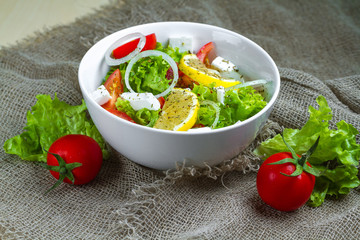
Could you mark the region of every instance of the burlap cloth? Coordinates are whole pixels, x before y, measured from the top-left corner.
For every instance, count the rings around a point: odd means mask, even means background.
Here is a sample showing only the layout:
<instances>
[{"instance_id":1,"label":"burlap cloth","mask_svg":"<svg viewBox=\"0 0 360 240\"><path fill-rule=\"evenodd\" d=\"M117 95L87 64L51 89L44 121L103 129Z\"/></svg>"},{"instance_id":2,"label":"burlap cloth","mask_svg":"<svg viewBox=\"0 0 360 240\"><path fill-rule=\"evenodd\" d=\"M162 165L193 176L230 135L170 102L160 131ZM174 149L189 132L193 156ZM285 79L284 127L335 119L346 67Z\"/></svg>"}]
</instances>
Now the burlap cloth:
<instances>
[{"instance_id":1,"label":"burlap cloth","mask_svg":"<svg viewBox=\"0 0 360 240\"><path fill-rule=\"evenodd\" d=\"M217 167L201 169L188 168L162 173L135 164L114 151L112 157L104 163L101 171L96 180L87 185L78 187L63 184L56 190L44 196L44 191L54 183L52 176L35 163L22 161L18 157L5 154L1 147L0 154L0 239L261 239L359 239L360 227L360 191L356 189L342 199L328 200L319 208L304 207L292 213L278 212L263 204L257 193L255 183L258 160L251 155L251 150L262 140L280 131L281 127L301 128L308 118L308 104L316 106L315 99L320 94L326 97L334 114L332 125L342 119L360 129L360 1L253 1L183 1L148 1L129 0L114 2L69 25L46 29L0 51L0 130L1 146L7 138L20 134L26 122L26 112L35 103L37 94L49 94L53 96L56 91L60 99L74 105L80 104L82 99L77 80L77 72L80 60L87 50L98 40L111 33L129 26L150 22L176 20L208 23L235 31L257 42L271 55L279 67L282 82L280 95L270 119L264 130L249 148L237 158L227 161Z\"/></svg>"}]
</instances>

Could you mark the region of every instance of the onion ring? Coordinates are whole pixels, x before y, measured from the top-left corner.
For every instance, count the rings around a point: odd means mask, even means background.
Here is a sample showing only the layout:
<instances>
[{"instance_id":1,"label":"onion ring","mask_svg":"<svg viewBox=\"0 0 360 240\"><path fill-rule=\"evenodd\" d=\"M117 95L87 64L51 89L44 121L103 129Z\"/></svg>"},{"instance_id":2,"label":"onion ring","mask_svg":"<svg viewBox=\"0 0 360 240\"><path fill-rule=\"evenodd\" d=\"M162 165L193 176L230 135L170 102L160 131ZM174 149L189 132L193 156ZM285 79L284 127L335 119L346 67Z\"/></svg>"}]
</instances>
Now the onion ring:
<instances>
[{"instance_id":1,"label":"onion ring","mask_svg":"<svg viewBox=\"0 0 360 240\"><path fill-rule=\"evenodd\" d=\"M260 79L259 80L255 80L242 83L235 85L231 87L225 88L225 91L229 91L229 90L241 88L249 86L253 87L254 89L263 88L266 84L270 82L271 81Z\"/></svg>"},{"instance_id":2,"label":"onion ring","mask_svg":"<svg viewBox=\"0 0 360 240\"><path fill-rule=\"evenodd\" d=\"M173 71L173 79L171 85L163 92L156 95L154 96L157 98L167 95L174 87L176 84L178 80L179 75L178 74L178 70L176 62L167 54L163 52L155 50L148 50L142 52L138 54L133 58L131 60L128 65L126 69L125 76L125 82L127 89L131 92L136 93L131 87L129 81L129 76L132 68L135 63L140 59L145 57L154 56L162 56L163 59L169 64Z\"/></svg>"},{"instance_id":3,"label":"onion ring","mask_svg":"<svg viewBox=\"0 0 360 240\"><path fill-rule=\"evenodd\" d=\"M112 44L107 50L105 54L105 59L106 63L110 66L115 66L119 65L128 61L141 52L141 51L144 47L146 42L146 38L143 34L139 33L133 33L125 36L119 39ZM126 56L122 58L118 59L116 59L112 58L112 51L117 47L122 45L127 42L135 38L140 38L139 42L137 46L134 51L130 53Z\"/></svg>"},{"instance_id":4,"label":"onion ring","mask_svg":"<svg viewBox=\"0 0 360 240\"><path fill-rule=\"evenodd\" d=\"M201 102L200 105L210 105L215 109L216 113L215 119L211 126L211 127L213 130L216 126L218 122L220 113L220 107L213 101L209 100L205 100Z\"/></svg>"}]
</instances>

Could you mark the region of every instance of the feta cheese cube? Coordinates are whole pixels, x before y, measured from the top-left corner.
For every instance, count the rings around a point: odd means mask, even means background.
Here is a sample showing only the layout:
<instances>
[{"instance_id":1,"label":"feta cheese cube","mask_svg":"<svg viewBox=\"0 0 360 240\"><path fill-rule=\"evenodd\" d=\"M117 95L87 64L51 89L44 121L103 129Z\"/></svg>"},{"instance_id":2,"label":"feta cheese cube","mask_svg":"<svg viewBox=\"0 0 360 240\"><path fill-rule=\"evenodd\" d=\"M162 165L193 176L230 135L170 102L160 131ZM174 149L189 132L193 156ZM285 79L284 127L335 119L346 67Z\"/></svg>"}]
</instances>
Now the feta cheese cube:
<instances>
[{"instance_id":1,"label":"feta cheese cube","mask_svg":"<svg viewBox=\"0 0 360 240\"><path fill-rule=\"evenodd\" d=\"M228 72L232 71L236 71L237 69L237 67L231 62L219 56L218 56L212 61L211 66L214 68L222 72L228 71Z\"/></svg>"},{"instance_id":2,"label":"feta cheese cube","mask_svg":"<svg viewBox=\"0 0 360 240\"><path fill-rule=\"evenodd\" d=\"M215 69L219 71L221 76L224 78L228 78L237 80L238 81L244 82L242 75L238 72L238 67L228 60L225 59L219 56L212 61L211 66Z\"/></svg>"},{"instance_id":3,"label":"feta cheese cube","mask_svg":"<svg viewBox=\"0 0 360 240\"><path fill-rule=\"evenodd\" d=\"M151 93L135 93L128 92L121 94L121 96L124 99L129 101L132 108L136 111L140 110L141 109L146 108L150 110L159 110L160 108L160 103L156 97Z\"/></svg>"},{"instance_id":4,"label":"feta cheese cube","mask_svg":"<svg viewBox=\"0 0 360 240\"><path fill-rule=\"evenodd\" d=\"M91 97L100 105L102 105L109 101L111 98L110 94L107 89L106 89L104 85L100 85L93 93L92 91Z\"/></svg>"},{"instance_id":5,"label":"feta cheese cube","mask_svg":"<svg viewBox=\"0 0 360 240\"><path fill-rule=\"evenodd\" d=\"M193 38L185 37L181 37L177 38L173 37L170 37L169 40L169 46L175 49L176 48L178 48L180 53L184 52L188 52L192 53L193 52L192 39Z\"/></svg>"}]
</instances>

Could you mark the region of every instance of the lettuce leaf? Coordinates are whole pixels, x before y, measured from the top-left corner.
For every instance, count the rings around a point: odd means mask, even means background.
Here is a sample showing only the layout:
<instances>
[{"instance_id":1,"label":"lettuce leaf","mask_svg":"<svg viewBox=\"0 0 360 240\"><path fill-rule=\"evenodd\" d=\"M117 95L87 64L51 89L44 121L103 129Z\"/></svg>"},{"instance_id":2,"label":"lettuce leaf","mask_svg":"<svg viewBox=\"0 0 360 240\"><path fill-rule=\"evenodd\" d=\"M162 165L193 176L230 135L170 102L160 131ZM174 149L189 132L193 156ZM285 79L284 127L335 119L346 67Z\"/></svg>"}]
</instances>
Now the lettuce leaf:
<instances>
[{"instance_id":1,"label":"lettuce leaf","mask_svg":"<svg viewBox=\"0 0 360 240\"><path fill-rule=\"evenodd\" d=\"M38 100L34 106L27 113L27 123L24 128L24 132L5 141L4 146L3 147L6 153L18 155L23 160L46 162L47 153L44 151L49 149L52 143L59 138L68 134L81 134L89 136L98 142L102 150L104 158L108 158L109 154L105 142L97 129L91 120L86 117L86 106L83 100L81 105L73 106L59 100L56 94L53 101L49 95L37 95L36 97Z\"/></svg>"},{"instance_id":2,"label":"lettuce leaf","mask_svg":"<svg viewBox=\"0 0 360 240\"><path fill-rule=\"evenodd\" d=\"M132 69L129 76L129 83L132 89L137 92L150 92L156 95L166 90L169 86L169 84L173 79L166 79L168 68L169 70L170 66L161 56L156 57L152 56L141 59L133 65ZM180 60L186 53L179 53L178 48L174 49L168 46L165 46L158 42L154 50L160 51L165 53L169 55L177 64ZM129 92L124 82L125 74L128 62L116 66L110 67L110 68L103 80L103 84L113 71L118 68L120 70L123 81L124 92Z\"/></svg>"},{"instance_id":3,"label":"lettuce leaf","mask_svg":"<svg viewBox=\"0 0 360 240\"><path fill-rule=\"evenodd\" d=\"M348 194L351 188L354 188L360 185L357 166L359 165L360 153L360 145L356 143L356 135L360 133L356 128L342 120L336 124L337 129L329 129L329 121L332 120L332 112L324 96L319 96L316 100L319 106L318 110L309 105L309 119L302 129L284 129L283 134L286 142L299 154L305 153L312 145L320 135L320 140L317 149L309 159L309 162L322 173L316 180L316 184L308 204L315 207L320 206L328 195L337 198L341 195ZM281 135L278 134L273 138L263 142L260 146L255 149L254 153L259 156L265 159L274 154L280 152L289 151L283 141Z\"/></svg>"},{"instance_id":4,"label":"lettuce leaf","mask_svg":"<svg viewBox=\"0 0 360 240\"><path fill-rule=\"evenodd\" d=\"M181 59L184 55L188 54L189 53L185 52L180 53L178 48L172 48L167 45L166 47L164 46L159 42L158 41L155 50L161 51L169 55L175 62L179 63Z\"/></svg>"},{"instance_id":5,"label":"lettuce leaf","mask_svg":"<svg viewBox=\"0 0 360 240\"><path fill-rule=\"evenodd\" d=\"M195 85L192 91L197 95L200 102L205 100L209 100L213 101L219 105L220 109L220 114L218 123L216 128L220 128L232 125L239 121L245 120L249 118L257 113L266 106L266 103L261 95L261 94L255 92L255 90L251 87L247 87L226 91L224 99L224 104L217 102L217 95L215 90L201 84L199 85ZM206 126L211 126L215 119L215 110L210 106L204 105L206 106L200 106L197 123L202 124Z\"/></svg>"},{"instance_id":6,"label":"lettuce leaf","mask_svg":"<svg viewBox=\"0 0 360 240\"><path fill-rule=\"evenodd\" d=\"M145 126L152 127L153 127L157 119L158 119L160 110L154 111L156 110L150 110L146 108L141 109L137 111L134 110L131 106L129 101L121 98L118 98L116 104L115 104L118 110L122 112L124 112L128 115L137 123Z\"/></svg>"}]
</instances>

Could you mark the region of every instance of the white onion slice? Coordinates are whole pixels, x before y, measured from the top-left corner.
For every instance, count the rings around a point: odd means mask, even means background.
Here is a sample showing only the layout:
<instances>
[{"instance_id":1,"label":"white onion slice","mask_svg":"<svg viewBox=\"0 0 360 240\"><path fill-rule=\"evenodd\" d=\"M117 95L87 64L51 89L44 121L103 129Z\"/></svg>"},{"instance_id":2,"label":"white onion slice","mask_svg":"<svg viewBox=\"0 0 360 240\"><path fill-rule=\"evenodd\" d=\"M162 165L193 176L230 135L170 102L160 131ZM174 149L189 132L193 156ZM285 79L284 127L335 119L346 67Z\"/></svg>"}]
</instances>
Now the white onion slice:
<instances>
[{"instance_id":1,"label":"white onion slice","mask_svg":"<svg viewBox=\"0 0 360 240\"><path fill-rule=\"evenodd\" d=\"M146 38L143 34L139 33L133 33L125 36L119 39L112 44L107 50L105 54L105 60L107 64L111 66L115 66L119 65L128 61L141 52L141 51L144 47L146 42ZM112 51L118 47L136 38L140 38L139 42L135 50L126 56L122 58L118 59L114 59L112 56Z\"/></svg>"},{"instance_id":2,"label":"white onion slice","mask_svg":"<svg viewBox=\"0 0 360 240\"><path fill-rule=\"evenodd\" d=\"M234 89L242 88L244 87L251 86L258 91L262 91L264 90L264 86L270 82L271 81L260 79L259 80L255 80L242 83L235 85L231 87L225 88L225 92L226 91Z\"/></svg>"},{"instance_id":3,"label":"white onion slice","mask_svg":"<svg viewBox=\"0 0 360 240\"><path fill-rule=\"evenodd\" d=\"M211 126L211 127L213 130L216 126L218 122L220 113L220 107L214 102L210 100L205 100L201 102L200 105L210 105L215 109L216 113L215 119Z\"/></svg>"},{"instance_id":4,"label":"white onion slice","mask_svg":"<svg viewBox=\"0 0 360 240\"><path fill-rule=\"evenodd\" d=\"M176 62L167 54L163 52L155 50L149 50L142 52L137 55L133 58L131 60L128 65L126 69L125 76L125 82L126 86L130 92L135 92L131 87L129 81L129 76L132 68L135 63L140 59L145 57L154 56L162 56L163 59L167 62L168 62L173 71L173 79L171 85L163 92L156 95L154 96L157 98L167 95L174 87L176 84L178 80L178 70Z\"/></svg>"}]
</instances>

